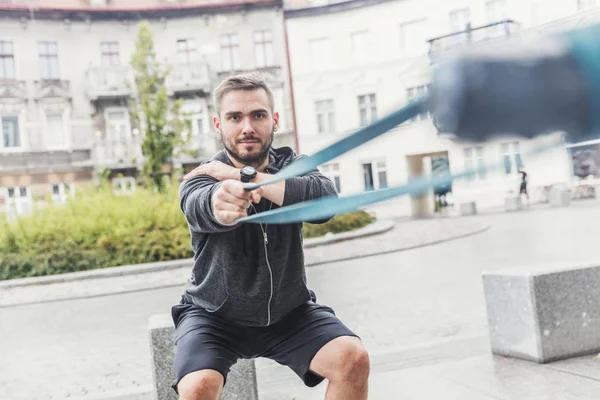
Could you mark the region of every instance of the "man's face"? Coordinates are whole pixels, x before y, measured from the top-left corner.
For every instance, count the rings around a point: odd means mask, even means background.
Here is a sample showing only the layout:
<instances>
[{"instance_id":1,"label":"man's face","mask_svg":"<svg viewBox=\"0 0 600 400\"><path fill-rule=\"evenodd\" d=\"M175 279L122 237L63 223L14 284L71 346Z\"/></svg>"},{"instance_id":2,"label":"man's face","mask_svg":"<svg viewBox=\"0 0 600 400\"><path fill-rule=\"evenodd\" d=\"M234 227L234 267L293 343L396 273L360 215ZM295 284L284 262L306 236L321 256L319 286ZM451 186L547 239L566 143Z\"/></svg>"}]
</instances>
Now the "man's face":
<instances>
[{"instance_id":1,"label":"man's face","mask_svg":"<svg viewBox=\"0 0 600 400\"><path fill-rule=\"evenodd\" d=\"M267 93L262 89L248 90L231 91L224 95L221 101L221 110L220 115L214 118L215 127L220 134L223 144L230 155L242 164L256 166L265 160L272 142L278 119L278 114L272 112Z\"/></svg>"}]
</instances>

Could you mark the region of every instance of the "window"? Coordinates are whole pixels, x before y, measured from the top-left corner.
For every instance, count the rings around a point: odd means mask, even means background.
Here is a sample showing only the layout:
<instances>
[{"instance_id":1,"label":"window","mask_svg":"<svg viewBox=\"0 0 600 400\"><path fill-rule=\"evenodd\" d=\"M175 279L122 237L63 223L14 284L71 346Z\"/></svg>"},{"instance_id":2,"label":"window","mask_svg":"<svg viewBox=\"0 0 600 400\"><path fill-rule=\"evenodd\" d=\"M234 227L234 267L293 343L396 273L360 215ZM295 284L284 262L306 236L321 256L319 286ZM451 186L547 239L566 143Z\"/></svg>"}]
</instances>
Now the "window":
<instances>
[{"instance_id":1,"label":"window","mask_svg":"<svg viewBox=\"0 0 600 400\"><path fill-rule=\"evenodd\" d=\"M321 70L325 67L329 65L330 55L329 47L329 43L327 38L318 38L309 40L309 55L311 68L316 71Z\"/></svg>"},{"instance_id":2,"label":"window","mask_svg":"<svg viewBox=\"0 0 600 400\"><path fill-rule=\"evenodd\" d=\"M59 70L58 61L57 46L56 42L49 42L43 41L38 43L38 49L40 60L40 68L41 78L49 80L54 79L59 79Z\"/></svg>"},{"instance_id":3,"label":"window","mask_svg":"<svg viewBox=\"0 0 600 400\"><path fill-rule=\"evenodd\" d=\"M375 121L377 118L376 94L369 94L367 95L363 95L358 97L359 110L360 120L360 125L363 126Z\"/></svg>"},{"instance_id":4,"label":"window","mask_svg":"<svg viewBox=\"0 0 600 400\"><path fill-rule=\"evenodd\" d=\"M20 187L11 187L7 188L7 197L8 201L6 203L7 211L9 218L13 218L21 215L25 215L29 214L32 210L32 200L30 191L28 187L24 186Z\"/></svg>"},{"instance_id":5,"label":"window","mask_svg":"<svg viewBox=\"0 0 600 400\"><path fill-rule=\"evenodd\" d=\"M364 186L366 191L378 189L384 189L388 187L387 180L387 174L386 165L385 161L378 161L376 162L366 163L361 166L363 166L363 170Z\"/></svg>"},{"instance_id":6,"label":"window","mask_svg":"<svg viewBox=\"0 0 600 400\"><path fill-rule=\"evenodd\" d=\"M427 53L428 49L427 36L427 20L420 20L401 24L400 29L400 34L401 50L404 57L412 57Z\"/></svg>"},{"instance_id":7,"label":"window","mask_svg":"<svg viewBox=\"0 0 600 400\"><path fill-rule=\"evenodd\" d=\"M116 66L120 65L120 61L119 42L101 42L100 46L101 48L101 60L102 66Z\"/></svg>"},{"instance_id":8,"label":"window","mask_svg":"<svg viewBox=\"0 0 600 400\"><path fill-rule=\"evenodd\" d=\"M341 187L339 165L338 163L334 163L330 164L323 164L321 167L321 173L326 177L330 179L334 184L338 193L341 193Z\"/></svg>"},{"instance_id":9,"label":"window","mask_svg":"<svg viewBox=\"0 0 600 400\"><path fill-rule=\"evenodd\" d=\"M274 65L273 47L271 30L262 30L254 32L254 41L255 57L256 67L260 68Z\"/></svg>"},{"instance_id":10,"label":"window","mask_svg":"<svg viewBox=\"0 0 600 400\"><path fill-rule=\"evenodd\" d=\"M356 64L360 64L369 59L369 52L370 48L369 43L369 32L365 30L351 33L350 36L352 56L352 62Z\"/></svg>"},{"instance_id":11,"label":"window","mask_svg":"<svg viewBox=\"0 0 600 400\"><path fill-rule=\"evenodd\" d=\"M120 177L112 179L113 188L113 192L118 195L123 194L131 194L135 192L136 183L134 177Z\"/></svg>"},{"instance_id":12,"label":"window","mask_svg":"<svg viewBox=\"0 0 600 400\"><path fill-rule=\"evenodd\" d=\"M111 153L113 159L123 159L128 151L128 146L131 139L129 128L129 120L127 111L118 109L106 110L106 125L107 135L106 135Z\"/></svg>"},{"instance_id":13,"label":"window","mask_svg":"<svg viewBox=\"0 0 600 400\"><path fill-rule=\"evenodd\" d=\"M315 108L317 123L317 129L318 133L327 133L335 131L335 119L334 104L333 100L329 99L330 100L321 100L315 102Z\"/></svg>"},{"instance_id":14,"label":"window","mask_svg":"<svg viewBox=\"0 0 600 400\"><path fill-rule=\"evenodd\" d=\"M177 41L177 46L178 62L184 64L189 64L198 61L198 56L195 39L182 39Z\"/></svg>"},{"instance_id":15,"label":"window","mask_svg":"<svg viewBox=\"0 0 600 400\"><path fill-rule=\"evenodd\" d=\"M596 5L596 0L577 0L577 6L578 10L582 10L593 7Z\"/></svg>"},{"instance_id":16,"label":"window","mask_svg":"<svg viewBox=\"0 0 600 400\"><path fill-rule=\"evenodd\" d=\"M519 148L519 142L510 142L501 144L501 148L505 169L506 175L509 175L518 173L518 169L522 167L523 165Z\"/></svg>"},{"instance_id":17,"label":"window","mask_svg":"<svg viewBox=\"0 0 600 400\"><path fill-rule=\"evenodd\" d=\"M0 41L0 79L15 79L15 70L14 59L13 46L12 42L4 41Z\"/></svg>"},{"instance_id":18,"label":"window","mask_svg":"<svg viewBox=\"0 0 600 400\"><path fill-rule=\"evenodd\" d=\"M66 146L66 136L64 126L63 113L59 112L48 112L46 115L46 143L49 148L58 148Z\"/></svg>"},{"instance_id":19,"label":"window","mask_svg":"<svg viewBox=\"0 0 600 400\"><path fill-rule=\"evenodd\" d=\"M237 34L227 34L221 36L221 46L222 68L223 71L232 71L240 68L239 51L239 43Z\"/></svg>"},{"instance_id":20,"label":"window","mask_svg":"<svg viewBox=\"0 0 600 400\"><path fill-rule=\"evenodd\" d=\"M65 183L58 183L52 185L52 202L56 204L61 204L67 202L68 197L74 195L74 185Z\"/></svg>"},{"instance_id":21,"label":"window","mask_svg":"<svg viewBox=\"0 0 600 400\"><path fill-rule=\"evenodd\" d=\"M414 87L407 89L407 101L411 101L426 95L428 91L429 85L422 85ZM431 119L431 115L427 110L414 117L409 120L411 121L424 120Z\"/></svg>"},{"instance_id":22,"label":"window","mask_svg":"<svg viewBox=\"0 0 600 400\"><path fill-rule=\"evenodd\" d=\"M457 34L459 32L463 32L468 29L470 22L470 10L467 8L451 11L449 15L450 21L450 27L451 33L456 34L453 38L454 44L458 44L467 42L468 38L468 33L463 33Z\"/></svg>"},{"instance_id":23,"label":"window","mask_svg":"<svg viewBox=\"0 0 600 400\"><path fill-rule=\"evenodd\" d=\"M489 24L501 22L507 20L506 0L491 0L486 3L487 24ZM486 29L490 37L499 37L505 35L505 26L502 24L500 24Z\"/></svg>"},{"instance_id":24,"label":"window","mask_svg":"<svg viewBox=\"0 0 600 400\"><path fill-rule=\"evenodd\" d=\"M486 174L484 157L483 148L482 146L478 146L474 147L469 147L464 149L465 161L465 166L468 171L474 170L476 172L472 175L469 175L469 180L482 180L486 178Z\"/></svg>"},{"instance_id":25,"label":"window","mask_svg":"<svg viewBox=\"0 0 600 400\"><path fill-rule=\"evenodd\" d=\"M2 124L2 146L5 148L17 148L21 147L21 142L20 137L18 117L16 116L1 116L0 120Z\"/></svg>"}]
</instances>

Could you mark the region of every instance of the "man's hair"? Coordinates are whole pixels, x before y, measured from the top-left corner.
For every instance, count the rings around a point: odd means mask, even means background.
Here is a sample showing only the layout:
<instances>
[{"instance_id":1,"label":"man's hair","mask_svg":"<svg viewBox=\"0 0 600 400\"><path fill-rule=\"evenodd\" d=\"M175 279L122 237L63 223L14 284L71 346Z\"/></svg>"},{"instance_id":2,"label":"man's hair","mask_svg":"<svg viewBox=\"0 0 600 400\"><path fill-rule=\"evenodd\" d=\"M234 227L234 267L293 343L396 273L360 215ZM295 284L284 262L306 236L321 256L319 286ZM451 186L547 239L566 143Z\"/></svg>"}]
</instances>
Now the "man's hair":
<instances>
[{"instance_id":1,"label":"man's hair","mask_svg":"<svg viewBox=\"0 0 600 400\"><path fill-rule=\"evenodd\" d=\"M222 81L215 90L214 95L214 101L217 113L220 114L221 108L221 100L228 92L243 90L248 91L260 89L264 89L267 94L271 111L273 111L274 105L274 101L273 94L260 74L255 72L247 73L230 76Z\"/></svg>"}]
</instances>

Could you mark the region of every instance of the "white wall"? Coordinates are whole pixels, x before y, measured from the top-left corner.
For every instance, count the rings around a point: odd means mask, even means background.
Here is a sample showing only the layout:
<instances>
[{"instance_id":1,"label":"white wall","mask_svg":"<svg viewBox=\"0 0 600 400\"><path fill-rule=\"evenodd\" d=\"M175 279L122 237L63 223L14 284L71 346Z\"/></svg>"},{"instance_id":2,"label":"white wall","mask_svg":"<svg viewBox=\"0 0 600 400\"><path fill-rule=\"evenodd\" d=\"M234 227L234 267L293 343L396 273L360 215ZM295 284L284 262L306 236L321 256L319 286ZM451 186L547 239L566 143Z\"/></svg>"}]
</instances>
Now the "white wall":
<instances>
[{"instance_id":1,"label":"white wall","mask_svg":"<svg viewBox=\"0 0 600 400\"><path fill-rule=\"evenodd\" d=\"M301 17L291 14L287 21L300 149L302 153L311 154L359 128L358 95L376 93L379 118L407 103L407 88L428 84L430 77L430 62L427 45L414 46L431 38L452 33L450 13L463 8L469 8L471 26L475 27L488 24L488 0L448 0L443 2L431 0L397 0L361 7L349 7L342 11L322 13ZM389 186L405 184L408 179L407 155L447 151L449 155L451 173L461 172L465 167L464 148L473 145L440 138L432 124L427 120L404 124L332 162L339 164L342 195L364 191L362 163L374 160L385 160ZM530 158L523 154L537 145L540 140L530 141L506 137L484 144L485 163L489 166L502 163L501 142L519 140L524 165L530 176L530 186L535 186L567 181L571 175L567 151L561 147L535 158ZM577 11L577 0L561 1L544 1L544 7L537 7L537 1L505 0L505 17L517 21L523 31L535 26L551 31L561 26L570 26L583 19L588 19L593 11ZM508 190L519 190L519 177L515 174L508 176L501 167L497 172L489 172L483 181L456 181L453 186L455 198L459 200L476 200L479 207L501 206ZM333 99L335 116L335 132L318 133L315 101ZM363 56L357 61L352 52L351 34L360 31L368 31L369 39ZM311 56L311 41L326 37L327 43L316 62ZM401 25L423 20L420 30L409 31L411 35L404 45ZM401 199L398 204L406 215L411 213L409 200ZM554 20L563 17L562 25Z\"/></svg>"}]
</instances>

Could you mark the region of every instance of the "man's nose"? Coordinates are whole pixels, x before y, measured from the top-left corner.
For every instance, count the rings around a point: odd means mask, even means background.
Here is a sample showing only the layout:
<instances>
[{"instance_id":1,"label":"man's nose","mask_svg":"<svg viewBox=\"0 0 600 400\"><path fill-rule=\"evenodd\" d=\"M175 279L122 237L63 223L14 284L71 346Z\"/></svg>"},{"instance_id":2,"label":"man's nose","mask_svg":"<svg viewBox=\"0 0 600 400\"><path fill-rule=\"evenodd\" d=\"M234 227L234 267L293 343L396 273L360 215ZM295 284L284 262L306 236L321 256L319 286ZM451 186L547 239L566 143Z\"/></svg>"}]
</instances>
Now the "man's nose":
<instances>
[{"instance_id":1,"label":"man's nose","mask_svg":"<svg viewBox=\"0 0 600 400\"><path fill-rule=\"evenodd\" d=\"M243 134L247 135L252 134L256 133L255 132L251 119L252 118L246 118L244 119L243 128Z\"/></svg>"}]
</instances>

